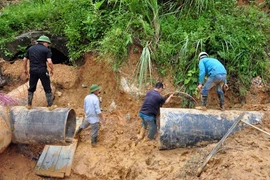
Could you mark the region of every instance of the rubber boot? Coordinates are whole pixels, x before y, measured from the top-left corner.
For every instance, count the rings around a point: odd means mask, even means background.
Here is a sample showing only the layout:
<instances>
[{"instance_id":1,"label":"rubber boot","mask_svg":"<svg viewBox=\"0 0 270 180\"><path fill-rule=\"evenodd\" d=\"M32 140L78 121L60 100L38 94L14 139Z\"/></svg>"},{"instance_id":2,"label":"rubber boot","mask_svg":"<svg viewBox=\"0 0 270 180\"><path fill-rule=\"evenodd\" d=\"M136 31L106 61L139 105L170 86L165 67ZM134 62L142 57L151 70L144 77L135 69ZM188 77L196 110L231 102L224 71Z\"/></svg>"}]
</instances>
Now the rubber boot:
<instances>
[{"instance_id":1,"label":"rubber boot","mask_svg":"<svg viewBox=\"0 0 270 180\"><path fill-rule=\"evenodd\" d=\"M53 100L52 93L46 93L46 97L48 105L48 109L51 111L56 108L58 107L55 105L53 105Z\"/></svg>"},{"instance_id":2,"label":"rubber boot","mask_svg":"<svg viewBox=\"0 0 270 180\"><path fill-rule=\"evenodd\" d=\"M143 127L141 127L139 135L137 135L138 139L140 140L144 138L145 134L145 128Z\"/></svg>"},{"instance_id":3,"label":"rubber boot","mask_svg":"<svg viewBox=\"0 0 270 180\"><path fill-rule=\"evenodd\" d=\"M92 137L91 140L91 144L92 146L96 146L97 144L97 137Z\"/></svg>"},{"instance_id":4,"label":"rubber boot","mask_svg":"<svg viewBox=\"0 0 270 180\"><path fill-rule=\"evenodd\" d=\"M224 98L224 94L218 94L218 96L220 103L220 110L223 111L225 110L224 104L225 104Z\"/></svg>"},{"instance_id":5,"label":"rubber boot","mask_svg":"<svg viewBox=\"0 0 270 180\"><path fill-rule=\"evenodd\" d=\"M28 102L26 106L26 108L30 110L32 107L32 102L34 93L32 92L28 92Z\"/></svg>"},{"instance_id":6,"label":"rubber boot","mask_svg":"<svg viewBox=\"0 0 270 180\"><path fill-rule=\"evenodd\" d=\"M202 95L201 98L201 106L195 107L195 109L200 110L206 111L208 109L206 107L208 95Z\"/></svg>"},{"instance_id":7,"label":"rubber boot","mask_svg":"<svg viewBox=\"0 0 270 180\"><path fill-rule=\"evenodd\" d=\"M74 139L78 139L79 135L83 129L83 128L78 127L80 128L75 132Z\"/></svg>"}]
</instances>

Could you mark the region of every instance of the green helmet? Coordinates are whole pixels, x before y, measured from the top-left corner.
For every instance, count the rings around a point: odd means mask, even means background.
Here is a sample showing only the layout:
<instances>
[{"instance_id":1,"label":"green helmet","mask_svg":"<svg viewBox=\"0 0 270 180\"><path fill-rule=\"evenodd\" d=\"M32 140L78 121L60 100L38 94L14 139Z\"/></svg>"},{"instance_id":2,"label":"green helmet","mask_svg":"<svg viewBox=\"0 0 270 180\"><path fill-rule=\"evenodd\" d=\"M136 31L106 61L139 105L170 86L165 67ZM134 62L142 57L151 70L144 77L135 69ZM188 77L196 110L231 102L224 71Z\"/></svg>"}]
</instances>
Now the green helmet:
<instances>
[{"instance_id":1,"label":"green helmet","mask_svg":"<svg viewBox=\"0 0 270 180\"><path fill-rule=\"evenodd\" d=\"M100 89L100 87L96 84L92 84L92 86L90 88L90 93L92 93Z\"/></svg>"},{"instance_id":2,"label":"green helmet","mask_svg":"<svg viewBox=\"0 0 270 180\"><path fill-rule=\"evenodd\" d=\"M43 35L42 37L41 35L37 41L38 42L46 42L51 44L51 42L49 38L47 36Z\"/></svg>"}]
</instances>

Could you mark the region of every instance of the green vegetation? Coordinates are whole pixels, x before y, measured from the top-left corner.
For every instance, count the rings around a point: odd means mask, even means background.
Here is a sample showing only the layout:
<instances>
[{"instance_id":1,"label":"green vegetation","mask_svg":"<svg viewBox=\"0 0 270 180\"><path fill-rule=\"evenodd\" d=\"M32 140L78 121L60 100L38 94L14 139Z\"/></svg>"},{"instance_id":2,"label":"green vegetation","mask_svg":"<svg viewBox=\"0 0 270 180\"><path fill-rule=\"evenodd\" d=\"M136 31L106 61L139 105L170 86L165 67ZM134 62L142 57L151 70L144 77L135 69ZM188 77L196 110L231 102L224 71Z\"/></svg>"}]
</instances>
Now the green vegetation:
<instances>
[{"instance_id":1,"label":"green vegetation","mask_svg":"<svg viewBox=\"0 0 270 180\"><path fill-rule=\"evenodd\" d=\"M241 96L245 95L252 78L259 75L267 82L270 76L268 72L269 64L267 57L269 53L269 16L261 8L269 7L269 1L258 5L251 1L249 6L237 6L235 0L202 0L198 1L184 0L164 0L160 1L154 0L43 0L28 0L2 8L0 15L0 48L4 51L7 43L11 41L18 35L27 31L40 30L46 31L52 34L64 36L68 39L67 45L71 61L75 64L78 59L86 52L92 51L106 57L112 64L112 68L116 71L127 58L128 52L131 46L135 41L143 47L146 45L141 58L141 66L138 71L140 86L148 81L154 81L149 76L151 63L155 63L161 75L172 73L176 84L179 85L179 90L192 94L197 94L196 87L198 83L198 55L200 51L205 51L212 57L218 58L225 66L228 72L229 83L234 82L233 90Z\"/></svg>"},{"instance_id":2,"label":"green vegetation","mask_svg":"<svg viewBox=\"0 0 270 180\"><path fill-rule=\"evenodd\" d=\"M139 74L137 80L138 78L138 80L140 90L143 86L143 84L146 84L148 82L152 83L152 75L151 70L152 72L151 57L150 51L147 45L146 47L144 47L140 58L139 61L138 65L139 71L138 69ZM149 78L147 77L150 76Z\"/></svg>"}]
</instances>

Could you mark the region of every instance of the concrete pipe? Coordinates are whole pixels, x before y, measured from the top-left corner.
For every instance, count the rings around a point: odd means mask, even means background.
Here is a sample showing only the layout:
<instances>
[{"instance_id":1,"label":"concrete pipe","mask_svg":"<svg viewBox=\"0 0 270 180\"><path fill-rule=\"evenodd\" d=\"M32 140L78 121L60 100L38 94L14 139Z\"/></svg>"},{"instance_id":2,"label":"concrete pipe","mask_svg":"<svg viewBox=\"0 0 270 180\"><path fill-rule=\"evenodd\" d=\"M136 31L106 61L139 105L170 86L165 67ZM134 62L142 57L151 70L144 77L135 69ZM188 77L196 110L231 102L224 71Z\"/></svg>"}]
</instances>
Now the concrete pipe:
<instances>
[{"instance_id":1,"label":"concrete pipe","mask_svg":"<svg viewBox=\"0 0 270 180\"><path fill-rule=\"evenodd\" d=\"M62 145L67 145L72 142L73 137L75 132L76 124L76 115L74 110L69 108L59 108L52 110L54 111L49 111L48 108L41 107L37 107L30 110L27 109L23 106L13 106L10 111L10 118L12 133L13 134L12 141L13 143L28 144L39 144Z\"/></svg>"},{"instance_id":2,"label":"concrete pipe","mask_svg":"<svg viewBox=\"0 0 270 180\"><path fill-rule=\"evenodd\" d=\"M17 101L18 105L17 103L18 106L23 106L27 104L28 93L29 83L29 82L26 83L18 87L7 94L10 97L12 97L12 99ZM43 87L41 83L41 81L38 81L35 93L34 92L34 97L32 103L33 106L44 107L48 106L47 105L47 101ZM52 93L53 95L55 91L55 86L52 84L51 83Z\"/></svg>"},{"instance_id":3,"label":"concrete pipe","mask_svg":"<svg viewBox=\"0 0 270 180\"><path fill-rule=\"evenodd\" d=\"M7 107L0 106L0 153L1 153L8 147L11 142L12 138L12 134L10 126L9 115L9 111Z\"/></svg>"},{"instance_id":4,"label":"concrete pipe","mask_svg":"<svg viewBox=\"0 0 270 180\"><path fill-rule=\"evenodd\" d=\"M228 111L212 110L202 111L193 109L173 108L161 108L160 113L160 145L159 149L170 149L191 146L195 145L200 142L220 140L224 136L228 130L232 125L234 121L243 111ZM242 119L250 123L256 123L260 122L263 116L263 112L247 111ZM245 124L239 124L235 131L240 131Z\"/></svg>"}]
</instances>

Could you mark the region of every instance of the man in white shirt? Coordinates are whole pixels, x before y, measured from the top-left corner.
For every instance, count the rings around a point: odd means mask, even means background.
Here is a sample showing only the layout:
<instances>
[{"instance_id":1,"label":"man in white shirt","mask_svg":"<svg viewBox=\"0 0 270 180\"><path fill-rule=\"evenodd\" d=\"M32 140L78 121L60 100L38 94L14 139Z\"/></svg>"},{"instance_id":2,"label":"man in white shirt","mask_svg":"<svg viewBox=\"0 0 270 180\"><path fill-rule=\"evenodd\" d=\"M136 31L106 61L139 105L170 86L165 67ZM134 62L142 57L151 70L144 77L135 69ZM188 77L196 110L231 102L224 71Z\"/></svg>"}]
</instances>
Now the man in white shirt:
<instances>
[{"instance_id":1,"label":"man in white shirt","mask_svg":"<svg viewBox=\"0 0 270 180\"><path fill-rule=\"evenodd\" d=\"M99 120L104 121L103 115L102 115L100 106L100 102L98 96L100 88L97 84L92 84L92 85L90 88L90 94L85 97L84 102L85 119L83 123L81 124L79 128L75 134L74 138L78 138L79 135L81 131L91 125L91 143L94 147L97 143L98 132L99 126Z\"/></svg>"}]
</instances>

